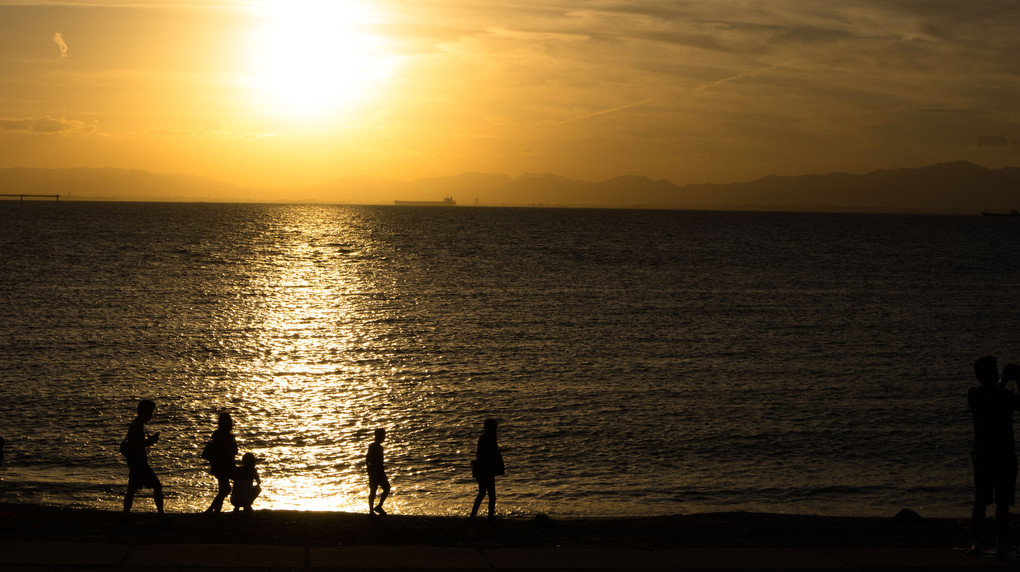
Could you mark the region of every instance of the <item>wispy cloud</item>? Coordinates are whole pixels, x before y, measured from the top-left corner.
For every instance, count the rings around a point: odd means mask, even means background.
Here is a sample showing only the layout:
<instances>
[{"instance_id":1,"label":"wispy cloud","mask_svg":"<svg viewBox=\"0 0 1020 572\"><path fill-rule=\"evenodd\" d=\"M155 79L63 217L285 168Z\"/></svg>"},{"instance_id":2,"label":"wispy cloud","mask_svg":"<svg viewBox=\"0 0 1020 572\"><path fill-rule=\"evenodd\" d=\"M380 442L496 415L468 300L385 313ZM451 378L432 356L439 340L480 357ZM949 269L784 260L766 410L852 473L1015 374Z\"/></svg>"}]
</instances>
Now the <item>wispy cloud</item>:
<instances>
[{"instance_id":1,"label":"wispy cloud","mask_svg":"<svg viewBox=\"0 0 1020 572\"><path fill-rule=\"evenodd\" d=\"M57 32L54 36L52 41L57 45L60 51L60 58L66 58L68 54L68 47L61 33Z\"/></svg>"},{"instance_id":2,"label":"wispy cloud","mask_svg":"<svg viewBox=\"0 0 1020 572\"><path fill-rule=\"evenodd\" d=\"M775 66L769 65L770 66L765 66L753 71L740 73L724 78L705 84L698 86L694 91L705 91L717 88L728 83L749 77L752 77L761 73L774 67Z\"/></svg>"},{"instance_id":3,"label":"wispy cloud","mask_svg":"<svg viewBox=\"0 0 1020 572\"><path fill-rule=\"evenodd\" d=\"M978 135L976 138L976 144L980 147L994 147L1007 146L1010 144L1010 140L1004 135L987 136Z\"/></svg>"},{"instance_id":4,"label":"wispy cloud","mask_svg":"<svg viewBox=\"0 0 1020 572\"><path fill-rule=\"evenodd\" d=\"M147 132L150 134L159 137L182 139L190 138L221 139L260 140L273 138L278 136L278 133L270 132L253 132L241 130L228 131L192 130L154 129Z\"/></svg>"},{"instance_id":5,"label":"wispy cloud","mask_svg":"<svg viewBox=\"0 0 1020 572\"><path fill-rule=\"evenodd\" d=\"M627 104L611 108L597 111L562 121L555 125L564 125L575 122L610 114L622 111L647 104L654 100L656 98L649 98L647 99Z\"/></svg>"},{"instance_id":6,"label":"wispy cloud","mask_svg":"<svg viewBox=\"0 0 1020 572\"><path fill-rule=\"evenodd\" d=\"M18 131L32 133L50 134L79 131L84 132L89 130L84 122L76 120L60 119L48 117L39 117L35 118L0 118L0 130L9 131Z\"/></svg>"}]
</instances>

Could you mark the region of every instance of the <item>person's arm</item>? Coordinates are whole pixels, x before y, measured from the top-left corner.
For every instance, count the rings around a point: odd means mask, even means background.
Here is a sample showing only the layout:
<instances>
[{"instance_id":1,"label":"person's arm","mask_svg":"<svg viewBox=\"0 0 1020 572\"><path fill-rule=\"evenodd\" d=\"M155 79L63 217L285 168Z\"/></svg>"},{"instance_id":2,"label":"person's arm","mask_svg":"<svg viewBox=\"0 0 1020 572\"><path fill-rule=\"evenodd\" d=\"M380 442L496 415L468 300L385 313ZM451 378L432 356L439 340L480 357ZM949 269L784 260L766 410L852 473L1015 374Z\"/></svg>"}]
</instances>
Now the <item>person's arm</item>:
<instances>
[{"instance_id":1,"label":"person's arm","mask_svg":"<svg viewBox=\"0 0 1020 572\"><path fill-rule=\"evenodd\" d=\"M1003 369L1002 377L997 387L1004 389L1009 382L1020 380L1020 367L1016 364L1011 363L1006 365ZM1014 409L1020 409L1020 396L1014 395L1013 404Z\"/></svg>"}]
</instances>

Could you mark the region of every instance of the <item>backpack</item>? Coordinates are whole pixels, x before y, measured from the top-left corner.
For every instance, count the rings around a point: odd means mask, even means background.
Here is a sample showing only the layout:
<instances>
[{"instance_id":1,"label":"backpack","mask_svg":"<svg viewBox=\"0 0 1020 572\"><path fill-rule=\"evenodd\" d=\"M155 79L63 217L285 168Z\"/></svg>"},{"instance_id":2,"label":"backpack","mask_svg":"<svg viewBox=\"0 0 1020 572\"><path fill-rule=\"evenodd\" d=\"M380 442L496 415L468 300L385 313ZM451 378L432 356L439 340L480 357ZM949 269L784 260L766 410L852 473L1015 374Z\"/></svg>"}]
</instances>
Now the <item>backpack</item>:
<instances>
[{"instance_id":1,"label":"backpack","mask_svg":"<svg viewBox=\"0 0 1020 572\"><path fill-rule=\"evenodd\" d=\"M215 452L215 446L212 439L205 444L201 453L201 458L207 461L211 462L214 456Z\"/></svg>"}]
</instances>

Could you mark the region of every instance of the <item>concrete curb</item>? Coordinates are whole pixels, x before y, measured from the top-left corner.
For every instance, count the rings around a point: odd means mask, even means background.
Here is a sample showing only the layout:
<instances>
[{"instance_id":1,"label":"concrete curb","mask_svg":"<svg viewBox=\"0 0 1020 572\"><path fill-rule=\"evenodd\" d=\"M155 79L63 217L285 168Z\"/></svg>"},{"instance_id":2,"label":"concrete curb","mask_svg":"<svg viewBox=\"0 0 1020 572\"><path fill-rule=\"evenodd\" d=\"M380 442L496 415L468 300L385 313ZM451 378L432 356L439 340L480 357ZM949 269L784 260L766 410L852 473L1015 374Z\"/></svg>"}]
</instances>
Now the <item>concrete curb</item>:
<instances>
[{"instance_id":1,"label":"concrete curb","mask_svg":"<svg viewBox=\"0 0 1020 572\"><path fill-rule=\"evenodd\" d=\"M411 546L360 546L314 547L226 544L195 544L129 545L93 543L28 543L0 542L0 567L40 571L84 567L96 570L186 569L225 570L414 570L418 569L495 570L751 570L782 569L819 570L929 569L958 570L985 569L989 567L1017 567L1020 563L1009 559L979 558L947 548L807 549L710 548L645 550L598 548L493 548L489 549Z\"/></svg>"},{"instance_id":2,"label":"concrete curb","mask_svg":"<svg viewBox=\"0 0 1020 572\"><path fill-rule=\"evenodd\" d=\"M116 544L79 543L17 543L5 542L0 544L0 564L7 565L89 566L121 566L131 552L131 546Z\"/></svg>"},{"instance_id":3,"label":"concrete curb","mask_svg":"<svg viewBox=\"0 0 1020 572\"><path fill-rule=\"evenodd\" d=\"M124 562L125 566L142 568L163 567L242 568L255 569L277 568L306 569L306 549L301 547L250 545L178 544L142 545L134 547Z\"/></svg>"},{"instance_id":4,"label":"concrete curb","mask_svg":"<svg viewBox=\"0 0 1020 572\"><path fill-rule=\"evenodd\" d=\"M437 547L373 547L354 546L346 547L309 548L308 568L319 569L323 568L346 569L352 568L363 569L487 569L491 567L479 550L471 548Z\"/></svg>"}]
</instances>

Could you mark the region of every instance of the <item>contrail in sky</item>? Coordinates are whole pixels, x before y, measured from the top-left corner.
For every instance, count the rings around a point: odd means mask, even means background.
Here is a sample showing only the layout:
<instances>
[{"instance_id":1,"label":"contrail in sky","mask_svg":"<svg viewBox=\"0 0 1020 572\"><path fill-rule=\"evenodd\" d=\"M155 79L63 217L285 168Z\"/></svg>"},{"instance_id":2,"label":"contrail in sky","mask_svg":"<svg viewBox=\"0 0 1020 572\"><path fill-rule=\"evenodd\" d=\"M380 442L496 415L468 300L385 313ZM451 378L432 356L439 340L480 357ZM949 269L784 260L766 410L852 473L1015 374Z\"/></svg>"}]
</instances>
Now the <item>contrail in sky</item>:
<instances>
[{"instance_id":1,"label":"contrail in sky","mask_svg":"<svg viewBox=\"0 0 1020 572\"><path fill-rule=\"evenodd\" d=\"M696 87L693 91L706 91L727 83L748 77L754 76L764 71L776 67L773 65L769 65L750 72L745 72Z\"/></svg>"},{"instance_id":2,"label":"contrail in sky","mask_svg":"<svg viewBox=\"0 0 1020 572\"><path fill-rule=\"evenodd\" d=\"M659 98L653 97L639 101L615 107L594 112L581 116L569 119L556 123L556 125L563 125L625 110L647 104ZM709 83L695 87L690 91L700 92L710 90L730 82L756 75L775 66L769 65L753 71L748 72L744 72Z\"/></svg>"},{"instance_id":3,"label":"contrail in sky","mask_svg":"<svg viewBox=\"0 0 1020 572\"><path fill-rule=\"evenodd\" d=\"M657 98L650 98L640 101L608 109L601 110L578 117L573 118L556 123L556 125L563 125L612 113L643 105L655 100Z\"/></svg>"}]
</instances>

